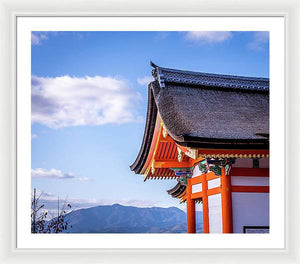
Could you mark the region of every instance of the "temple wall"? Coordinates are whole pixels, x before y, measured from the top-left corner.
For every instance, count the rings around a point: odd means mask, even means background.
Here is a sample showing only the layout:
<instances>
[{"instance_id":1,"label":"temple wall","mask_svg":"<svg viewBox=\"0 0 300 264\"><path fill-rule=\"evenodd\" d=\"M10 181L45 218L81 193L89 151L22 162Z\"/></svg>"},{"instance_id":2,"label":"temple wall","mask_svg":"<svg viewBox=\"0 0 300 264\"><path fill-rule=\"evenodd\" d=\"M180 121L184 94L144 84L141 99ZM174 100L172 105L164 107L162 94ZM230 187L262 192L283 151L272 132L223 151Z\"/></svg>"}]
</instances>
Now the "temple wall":
<instances>
[{"instance_id":1,"label":"temple wall","mask_svg":"<svg viewBox=\"0 0 300 264\"><path fill-rule=\"evenodd\" d=\"M220 178L215 178L217 179L209 180L207 181L208 187L208 189L213 189L211 188L219 187L221 182Z\"/></svg>"},{"instance_id":2,"label":"temple wall","mask_svg":"<svg viewBox=\"0 0 300 264\"><path fill-rule=\"evenodd\" d=\"M232 201L233 223L233 233L243 233L243 226L269 226L269 193L248 193L232 192Z\"/></svg>"},{"instance_id":3,"label":"temple wall","mask_svg":"<svg viewBox=\"0 0 300 264\"><path fill-rule=\"evenodd\" d=\"M197 184L193 185L192 186L192 193L201 192L202 192L202 183Z\"/></svg>"},{"instance_id":4,"label":"temple wall","mask_svg":"<svg viewBox=\"0 0 300 264\"><path fill-rule=\"evenodd\" d=\"M260 168L269 168L269 158L262 158L259 160Z\"/></svg>"},{"instance_id":5,"label":"temple wall","mask_svg":"<svg viewBox=\"0 0 300 264\"><path fill-rule=\"evenodd\" d=\"M249 158L238 158L235 160L235 164L234 162L233 167L237 167L252 168L253 166L253 159ZM260 158L259 161L259 168L269 168L269 158Z\"/></svg>"},{"instance_id":6,"label":"temple wall","mask_svg":"<svg viewBox=\"0 0 300 264\"><path fill-rule=\"evenodd\" d=\"M269 193L255 192L232 192L232 209L233 233L243 233L243 226L249 226L255 227L258 226L269 226ZM209 228L209 233L222 233L222 202L221 193L208 196L208 206ZM269 186L269 177L258 177L254 175L252 176L231 176L231 185L234 186L258 186ZM242 168L253 168L253 159L249 158L240 158L242 159L237 159L233 167ZM221 177L206 181L208 190L216 188L221 186ZM202 183L192 184L192 193L198 193L202 192L203 187ZM259 161L259 168L269 168L269 158L261 158ZM192 178L200 176L201 172L197 165L193 170ZM261 189L257 190L261 192Z\"/></svg>"},{"instance_id":7,"label":"temple wall","mask_svg":"<svg viewBox=\"0 0 300 264\"><path fill-rule=\"evenodd\" d=\"M216 195L212 195L208 196L209 217L209 232L212 233L222 233L222 217L221 198L221 194L214 194Z\"/></svg>"},{"instance_id":8,"label":"temple wall","mask_svg":"<svg viewBox=\"0 0 300 264\"><path fill-rule=\"evenodd\" d=\"M258 193L236 192L232 192L232 201L233 223L233 233L243 233L243 226L269 226L269 193ZM231 176L231 182L232 186L269 186L269 177L259 177Z\"/></svg>"},{"instance_id":9,"label":"temple wall","mask_svg":"<svg viewBox=\"0 0 300 264\"><path fill-rule=\"evenodd\" d=\"M231 185L234 186L269 186L269 177L254 177L236 176L231 176Z\"/></svg>"}]
</instances>

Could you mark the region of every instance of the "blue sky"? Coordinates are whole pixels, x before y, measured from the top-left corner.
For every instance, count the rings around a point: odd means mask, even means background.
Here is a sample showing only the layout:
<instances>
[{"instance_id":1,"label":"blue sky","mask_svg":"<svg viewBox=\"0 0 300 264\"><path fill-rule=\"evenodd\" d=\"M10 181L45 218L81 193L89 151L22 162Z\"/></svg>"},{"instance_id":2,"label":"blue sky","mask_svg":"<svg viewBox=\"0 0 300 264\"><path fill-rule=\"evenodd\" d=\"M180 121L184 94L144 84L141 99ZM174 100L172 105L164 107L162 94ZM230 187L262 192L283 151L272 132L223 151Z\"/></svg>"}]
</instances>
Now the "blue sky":
<instances>
[{"instance_id":1,"label":"blue sky","mask_svg":"<svg viewBox=\"0 0 300 264\"><path fill-rule=\"evenodd\" d=\"M142 176L133 174L129 168L137 156L143 137L147 103L147 85L151 80L150 59L159 66L179 69L215 73L262 77L269 77L269 39L268 32L206 32L32 32L31 38L32 90L32 187L44 192L43 201L50 210L58 196L62 199L68 196L68 200L77 208L106 204L120 203L125 205L142 206L175 206L185 208L176 201L165 192L176 184L176 180L150 180L144 183Z\"/></svg>"}]
</instances>

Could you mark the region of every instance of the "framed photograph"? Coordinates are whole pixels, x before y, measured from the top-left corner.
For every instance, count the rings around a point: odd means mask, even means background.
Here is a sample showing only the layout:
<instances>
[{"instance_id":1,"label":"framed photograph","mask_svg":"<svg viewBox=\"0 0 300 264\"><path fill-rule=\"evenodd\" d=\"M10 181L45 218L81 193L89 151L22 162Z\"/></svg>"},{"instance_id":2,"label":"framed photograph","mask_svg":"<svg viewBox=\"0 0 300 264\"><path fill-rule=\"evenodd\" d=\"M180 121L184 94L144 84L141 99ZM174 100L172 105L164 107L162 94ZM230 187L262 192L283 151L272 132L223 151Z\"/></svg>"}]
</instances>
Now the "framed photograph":
<instances>
[{"instance_id":1,"label":"framed photograph","mask_svg":"<svg viewBox=\"0 0 300 264\"><path fill-rule=\"evenodd\" d=\"M10 207L13 211L9 240L12 246L4 252L12 251L18 259L27 251L44 250L39 254L49 257L51 252L57 252L48 259L56 262L60 256L69 257L68 261L79 261L90 254L92 260L129 260L131 256L152 261L169 261L173 254L183 261L189 255L193 261L213 258L216 262L228 257L228 261L264 261L268 255L273 261L298 261L298 256L293 250L296 238L286 230L295 224L288 219L287 196L294 188L286 184L296 180L287 172L287 131L288 97L294 90L287 85L288 76L286 64L288 13L237 16L237 14L213 15L177 13L171 14L116 13L107 11L98 14L48 15L14 13L10 28L4 29L7 36L13 32L12 58L7 57L15 66L8 74L12 78L8 83L13 89L5 93L13 103L8 105L14 124L10 135L12 144L6 144L13 156L6 169L15 177L5 181L11 186ZM279 259L270 257L275 250ZM256 252L245 259L247 252Z\"/></svg>"},{"instance_id":2,"label":"framed photograph","mask_svg":"<svg viewBox=\"0 0 300 264\"><path fill-rule=\"evenodd\" d=\"M18 144L18 171L27 176L18 176L17 247L67 247L68 234L73 234L71 247L104 248L138 247L197 248L224 247L224 241L237 233L236 240L226 244L226 248L284 248L284 177L269 177L269 170L284 175L284 165L279 154L284 150L283 108L284 102L284 18L276 17L235 18L201 17L132 17L17 17L17 42ZM243 235L243 226L270 226L269 235ZM182 70L180 63L200 69L198 65L207 70ZM25 200L33 205L31 215L23 204ZM147 115L145 119L146 105L147 91L149 86ZM159 194L160 188L167 188L168 193ZM179 65L175 67L156 65L158 61L166 65ZM182 239L186 241L184 247L179 243ZM27 197L30 184L32 195ZM132 241L125 246L124 239ZM270 157L269 147L275 155ZM132 210L142 212L133 215ZM269 64L269 55L274 63ZM146 70L140 71L144 63ZM59 237L52 233L63 233ZM208 237L201 233L212 233ZM147 216L141 217L147 209ZM44 242L51 235L51 241ZM147 247L141 240L147 240ZM135 233L143 233L145 238ZM89 233L94 234L91 241ZM29 232L30 220L32 228Z\"/></svg>"}]
</instances>

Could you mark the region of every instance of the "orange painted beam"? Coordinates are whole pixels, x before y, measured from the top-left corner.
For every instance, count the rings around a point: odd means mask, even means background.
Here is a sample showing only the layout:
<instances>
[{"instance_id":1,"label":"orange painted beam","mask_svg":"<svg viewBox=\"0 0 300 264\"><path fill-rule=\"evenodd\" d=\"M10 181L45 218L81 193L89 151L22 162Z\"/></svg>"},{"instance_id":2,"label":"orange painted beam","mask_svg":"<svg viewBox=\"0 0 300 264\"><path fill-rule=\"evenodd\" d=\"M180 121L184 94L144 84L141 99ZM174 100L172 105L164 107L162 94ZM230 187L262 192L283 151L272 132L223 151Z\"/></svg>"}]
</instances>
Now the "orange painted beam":
<instances>
[{"instance_id":1,"label":"orange painted beam","mask_svg":"<svg viewBox=\"0 0 300 264\"><path fill-rule=\"evenodd\" d=\"M195 160L191 160L192 164L194 165L202 161L203 160L205 159L203 157L199 157Z\"/></svg>"},{"instance_id":2,"label":"orange painted beam","mask_svg":"<svg viewBox=\"0 0 300 264\"><path fill-rule=\"evenodd\" d=\"M244 192L261 193L269 193L269 186L232 186L232 192Z\"/></svg>"},{"instance_id":3,"label":"orange painted beam","mask_svg":"<svg viewBox=\"0 0 300 264\"><path fill-rule=\"evenodd\" d=\"M174 141L168 134L166 138L164 138L162 134L160 137L160 142L168 142L176 144L175 143Z\"/></svg>"},{"instance_id":4,"label":"orange painted beam","mask_svg":"<svg viewBox=\"0 0 300 264\"><path fill-rule=\"evenodd\" d=\"M155 151L157 148L159 144L159 139L162 132L162 125L159 123L161 122L160 119L159 114L158 114L153 135L149 152L145 163L141 171L141 174L147 174L151 168L151 165Z\"/></svg>"},{"instance_id":5,"label":"orange painted beam","mask_svg":"<svg viewBox=\"0 0 300 264\"><path fill-rule=\"evenodd\" d=\"M209 213L208 200L208 196L207 192L208 190L208 186L206 176L206 174L202 174L202 191L203 197L202 195L203 209L203 233L209 233Z\"/></svg>"},{"instance_id":6,"label":"orange painted beam","mask_svg":"<svg viewBox=\"0 0 300 264\"><path fill-rule=\"evenodd\" d=\"M186 190L187 192L186 196L187 208L187 233L196 233L196 225L195 206L195 201L191 198L192 192L192 187L190 179L188 179L187 182L187 186Z\"/></svg>"},{"instance_id":7,"label":"orange painted beam","mask_svg":"<svg viewBox=\"0 0 300 264\"><path fill-rule=\"evenodd\" d=\"M221 177L217 175L212 172L210 172L206 174L206 179L208 180L212 180L218 178L219 178Z\"/></svg>"},{"instance_id":8,"label":"orange painted beam","mask_svg":"<svg viewBox=\"0 0 300 264\"><path fill-rule=\"evenodd\" d=\"M243 176L252 177L250 176L257 177L269 177L269 168L236 168L232 167L230 172L230 176Z\"/></svg>"},{"instance_id":9,"label":"orange painted beam","mask_svg":"<svg viewBox=\"0 0 300 264\"><path fill-rule=\"evenodd\" d=\"M220 176L216 175L212 172L208 172L206 175L206 180L212 180L218 178L220 178ZM191 178L192 185L196 184L201 183L202 179L202 175L205 175L203 174L199 176L198 176Z\"/></svg>"},{"instance_id":10,"label":"orange painted beam","mask_svg":"<svg viewBox=\"0 0 300 264\"><path fill-rule=\"evenodd\" d=\"M161 160L157 161L155 159L154 167L157 168L187 168L191 167L191 163L187 162L170 161L165 161Z\"/></svg>"},{"instance_id":11,"label":"orange painted beam","mask_svg":"<svg viewBox=\"0 0 300 264\"><path fill-rule=\"evenodd\" d=\"M231 177L225 175L225 168L221 166L221 194L222 214L222 221L223 233L233 233L233 227L232 210L232 206L231 181Z\"/></svg>"},{"instance_id":12,"label":"orange painted beam","mask_svg":"<svg viewBox=\"0 0 300 264\"><path fill-rule=\"evenodd\" d=\"M187 153L188 148L182 146L176 143L176 145L181 151L185 153L186 151Z\"/></svg>"},{"instance_id":13,"label":"orange painted beam","mask_svg":"<svg viewBox=\"0 0 300 264\"><path fill-rule=\"evenodd\" d=\"M197 193L192 193L191 196L192 199L195 199L202 198L203 194L202 192L195 192Z\"/></svg>"},{"instance_id":14,"label":"orange painted beam","mask_svg":"<svg viewBox=\"0 0 300 264\"><path fill-rule=\"evenodd\" d=\"M209 189L207 190L207 194L208 196L217 194L221 193L221 188L219 187L214 187L216 188Z\"/></svg>"},{"instance_id":15,"label":"orange painted beam","mask_svg":"<svg viewBox=\"0 0 300 264\"><path fill-rule=\"evenodd\" d=\"M193 185L201 183L203 179L202 175L200 176L196 176L198 177L191 178L191 184Z\"/></svg>"}]
</instances>

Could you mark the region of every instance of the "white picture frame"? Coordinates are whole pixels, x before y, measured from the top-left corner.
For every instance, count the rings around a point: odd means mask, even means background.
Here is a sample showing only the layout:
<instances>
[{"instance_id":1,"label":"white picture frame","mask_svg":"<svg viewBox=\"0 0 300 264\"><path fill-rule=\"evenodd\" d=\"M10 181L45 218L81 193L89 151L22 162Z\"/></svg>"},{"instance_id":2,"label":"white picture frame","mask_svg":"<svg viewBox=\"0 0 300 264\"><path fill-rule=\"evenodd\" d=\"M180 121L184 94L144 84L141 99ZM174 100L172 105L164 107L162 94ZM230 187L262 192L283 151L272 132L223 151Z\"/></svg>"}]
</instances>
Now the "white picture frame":
<instances>
[{"instance_id":1,"label":"white picture frame","mask_svg":"<svg viewBox=\"0 0 300 264\"><path fill-rule=\"evenodd\" d=\"M299 254L297 250L300 235L298 229L299 211L297 207L299 200L299 192L297 192L298 180L295 174L291 174L290 164L297 164L297 144L298 140L297 135L299 128L296 121L299 111L296 100L299 94L295 87L300 83L297 74L299 63L299 53L296 49L299 45L299 33L295 30L299 24L298 14L300 5L289 1L267 1L263 3L246 1L241 4L237 10L236 3L227 1L220 1L212 3L191 1L183 3L176 1L169 2L149 1L141 3L137 1L127 1L125 5L120 1L109 4L95 2L72 1L72 8L67 2L63 4L56 0L50 2L26 1L4 1L0 0L1 20L0 24L3 35L0 48L1 55L1 68L2 77L0 81L4 89L1 89L1 127L6 129L1 129L1 166L2 178L1 191L2 197L1 201L3 216L1 220L1 260L6 263L30 262L37 261L46 263L51 262L94 262L98 261L113 262L141 262L145 263L160 262L197 262L204 261L230 263L237 262L292 263L299 263ZM16 249L16 226L15 222L16 210L16 111L16 78L15 29L16 17L24 15L31 16L64 16L68 15L77 16L97 15L102 16L193 16L284 16L287 22L286 51L286 100L286 154L285 159L286 169L285 173L287 178L286 185L286 248L281 250L213 250L178 249L174 250L145 249L141 250L134 249L126 250L115 249L105 250L24 250ZM294 118L290 113L294 113Z\"/></svg>"}]
</instances>

